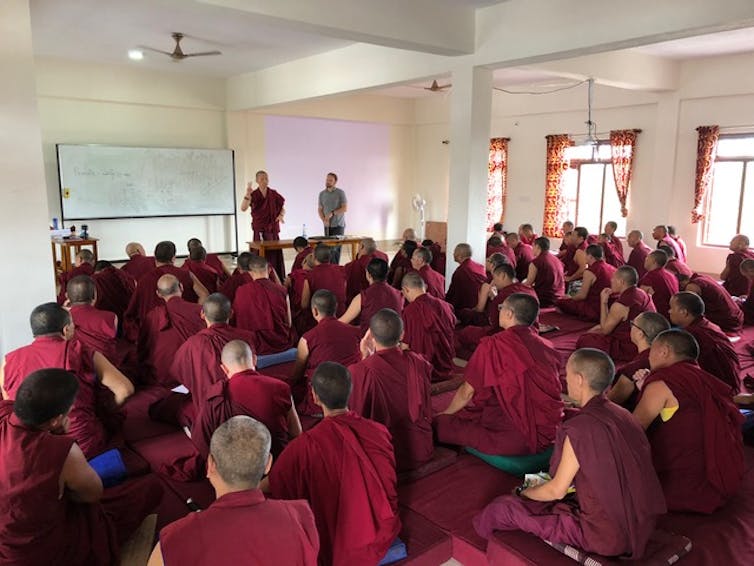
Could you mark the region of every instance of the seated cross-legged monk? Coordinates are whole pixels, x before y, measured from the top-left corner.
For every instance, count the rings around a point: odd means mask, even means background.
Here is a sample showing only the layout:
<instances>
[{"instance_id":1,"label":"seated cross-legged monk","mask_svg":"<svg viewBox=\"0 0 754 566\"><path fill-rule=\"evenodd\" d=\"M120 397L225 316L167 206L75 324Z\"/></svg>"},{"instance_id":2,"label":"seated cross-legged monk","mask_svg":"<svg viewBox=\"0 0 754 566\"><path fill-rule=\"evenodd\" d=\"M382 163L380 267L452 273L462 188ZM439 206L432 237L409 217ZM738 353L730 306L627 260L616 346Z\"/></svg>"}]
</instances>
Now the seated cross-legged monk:
<instances>
[{"instance_id":1,"label":"seated cross-legged monk","mask_svg":"<svg viewBox=\"0 0 754 566\"><path fill-rule=\"evenodd\" d=\"M206 265L214 269L219 274L219 282L224 283L231 275L228 269L217 253L206 253L205 249L206 256L205 259ZM197 238L191 238L187 243L187 249L190 255L192 248L203 247L202 241Z\"/></svg>"},{"instance_id":2,"label":"seated cross-legged monk","mask_svg":"<svg viewBox=\"0 0 754 566\"><path fill-rule=\"evenodd\" d=\"M729 386L733 395L740 391L740 380L739 376L741 369L739 357L730 341L720 328L705 317L705 303L699 295L686 291L678 293L671 298L669 318L672 324L689 332L697 341L699 348L698 364L702 369L718 378Z\"/></svg>"},{"instance_id":3,"label":"seated cross-legged monk","mask_svg":"<svg viewBox=\"0 0 754 566\"><path fill-rule=\"evenodd\" d=\"M702 274L694 273L690 276L677 274L680 290L694 293L700 296L705 306L705 317L711 322L719 326L722 331L729 335L734 336L742 331L744 315L740 307L726 290L712 278Z\"/></svg>"},{"instance_id":4,"label":"seated cross-legged monk","mask_svg":"<svg viewBox=\"0 0 754 566\"><path fill-rule=\"evenodd\" d=\"M635 268L640 278L646 273L645 264L645 260L647 256L652 250L643 240L643 233L639 230L632 230L627 236L627 243L631 250L628 258L626 264Z\"/></svg>"},{"instance_id":5,"label":"seated cross-legged monk","mask_svg":"<svg viewBox=\"0 0 754 566\"><path fill-rule=\"evenodd\" d=\"M314 257L312 252L304 258L301 268L291 272L285 280L285 285L288 291L289 302L291 309L292 326L295 336L301 336L316 325L316 321L311 317L311 309L308 307L304 308L301 303L304 285L312 268L314 267Z\"/></svg>"},{"instance_id":6,"label":"seated cross-legged monk","mask_svg":"<svg viewBox=\"0 0 754 566\"><path fill-rule=\"evenodd\" d=\"M692 277L693 273L690 267L675 257L673 249L666 245L662 244L658 248L666 253L668 259L665 265L665 269L667 270L677 277L682 276Z\"/></svg>"},{"instance_id":7,"label":"seated cross-legged monk","mask_svg":"<svg viewBox=\"0 0 754 566\"><path fill-rule=\"evenodd\" d=\"M440 244L429 239L426 239L421 242L422 246L430 251L432 255L432 259L430 267L445 278L446 270L446 255Z\"/></svg>"},{"instance_id":8,"label":"seated cross-legged monk","mask_svg":"<svg viewBox=\"0 0 754 566\"><path fill-rule=\"evenodd\" d=\"M533 246L534 242L538 237L533 228L531 224L526 223L520 225L518 230L518 234L522 242Z\"/></svg>"},{"instance_id":9,"label":"seated cross-legged monk","mask_svg":"<svg viewBox=\"0 0 754 566\"><path fill-rule=\"evenodd\" d=\"M301 304L304 309L309 308L312 296L319 290L327 290L333 293L337 300L337 316L343 315L347 307L346 292L346 273L344 267L331 263L331 251L329 247L319 243L314 250L314 266L309 272L303 286Z\"/></svg>"},{"instance_id":10,"label":"seated cross-legged monk","mask_svg":"<svg viewBox=\"0 0 754 566\"><path fill-rule=\"evenodd\" d=\"M252 280L250 273L250 269L249 265L251 258L255 256L249 252L243 252L238 255L236 264L236 268L229 278L220 286L219 291L224 295L233 303L238 288Z\"/></svg>"},{"instance_id":11,"label":"seated cross-legged monk","mask_svg":"<svg viewBox=\"0 0 754 566\"><path fill-rule=\"evenodd\" d=\"M400 248L393 258L390 263L387 282L400 290L402 278L407 272L412 270L411 259L413 252L418 246L417 242L413 239L407 239L402 243Z\"/></svg>"},{"instance_id":12,"label":"seated cross-legged monk","mask_svg":"<svg viewBox=\"0 0 754 566\"><path fill-rule=\"evenodd\" d=\"M685 264L688 260L688 248L686 243L678 233L674 225L667 225L667 233L670 238L675 241L681 253L676 257Z\"/></svg>"},{"instance_id":13,"label":"seated cross-legged monk","mask_svg":"<svg viewBox=\"0 0 754 566\"><path fill-rule=\"evenodd\" d=\"M175 387L180 383L172 376L171 369L177 351L186 340L207 326L201 317L202 307L195 303L184 300L182 285L174 275L164 275L157 281L155 294L159 301L158 306L150 311L140 328L137 349L140 367L142 371L142 377L145 382L155 382L168 387Z\"/></svg>"},{"instance_id":14,"label":"seated cross-legged monk","mask_svg":"<svg viewBox=\"0 0 754 566\"><path fill-rule=\"evenodd\" d=\"M155 257L147 256L142 244L135 242L131 242L126 245L125 252L129 259L121 266L121 270L137 281L144 275L154 270L156 266Z\"/></svg>"},{"instance_id":15,"label":"seated cross-legged monk","mask_svg":"<svg viewBox=\"0 0 754 566\"><path fill-rule=\"evenodd\" d=\"M617 362L629 362L637 356L637 348L630 340L631 322L640 314L647 311L655 312L655 308L651 297L644 291L637 287L638 276L636 270L627 264L616 270L611 279L611 287L603 290L600 295L601 305L600 323L592 328L586 333L579 337L577 344L578 348L586 347L599 349L608 353ZM612 294L617 294L616 300L609 306L609 301Z\"/></svg>"},{"instance_id":16,"label":"seated cross-legged monk","mask_svg":"<svg viewBox=\"0 0 754 566\"><path fill-rule=\"evenodd\" d=\"M527 278L530 264L534 259L534 254L532 246L521 242L517 233L512 232L505 235L506 243L513 252L515 257L516 277L518 280L523 281Z\"/></svg>"},{"instance_id":17,"label":"seated cross-legged monk","mask_svg":"<svg viewBox=\"0 0 754 566\"><path fill-rule=\"evenodd\" d=\"M559 249L558 257L561 259L568 248L570 241L569 242L570 234L574 230L575 225L571 220L566 220L561 224L562 240L561 245Z\"/></svg>"},{"instance_id":18,"label":"seated cross-legged monk","mask_svg":"<svg viewBox=\"0 0 754 566\"><path fill-rule=\"evenodd\" d=\"M639 370L650 370L649 356L651 344L656 336L670 328L670 324L666 318L655 312L642 312L631 323L630 338L632 343L637 347L638 353L633 360L616 368L615 378L607 395L608 399L622 406L630 411L634 411L638 398L639 390L646 373Z\"/></svg>"},{"instance_id":19,"label":"seated cross-legged monk","mask_svg":"<svg viewBox=\"0 0 754 566\"><path fill-rule=\"evenodd\" d=\"M651 296L657 312L658 312L667 318L670 306L670 298L679 291L679 287L678 280L673 273L669 272L665 267L668 257L666 253L662 250L655 250L649 254L645 260L645 265L646 273L638 282L639 287Z\"/></svg>"},{"instance_id":20,"label":"seated cross-legged monk","mask_svg":"<svg viewBox=\"0 0 754 566\"><path fill-rule=\"evenodd\" d=\"M366 266L366 276L369 286L354 297L344 315L340 317L340 321L349 324L358 319L360 323L360 332L362 336L366 334L372 316L381 309L388 308L400 313L403 311L404 299L401 292L386 283L388 271L388 264L384 259L374 258Z\"/></svg>"},{"instance_id":21,"label":"seated cross-legged monk","mask_svg":"<svg viewBox=\"0 0 754 566\"><path fill-rule=\"evenodd\" d=\"M605 249L605 261L612 266L617 268L626 263L622 240L615 234L618 227L617 223L613 221L607 221L604 227L604 234L600 236L600 245Z\"/></svg>"},{"instance_id":22,"label":"seated cross-legged monk","mask_svg":"<svg viewBox=\"0 0 754 566\"><path fill-rule=\"evenodd\" d=\"M323 362L332 361L348 365L355 363L361 358L359 329L336 319L337 299L332 292L322 289L313 294L311 305L312 316L317 323L315 327L304 334L299 340L295 365L292 374L294 384L300 384L305 380L306 392L299 404L299 411L306 415L321 415L321 409L313 402L311 394L311 377L315 369Z\"/></svg>"},{"instance_id":23,"label":"seated cross-legged monk","mask_svg":"<svg viewBox=\"0 0 754 566\"><path fill-rule=\"evenodd\" d=\"M189 249L189 257L184 262L181 269L191 272L207 290L208 293L212 293L217 292L220 280L220 273L213 267L208 264L206 250L201 246L196 246Z\"/></svg>"},{"instance_id":24,"label":"seated cross-legged monk","mask_svg":"<svg viewBox=\"0 0 754 566\"><path fill-rule=\"evenodd\" d=\"M536 239L533 247L535 258L529 265L529 269L524 283L534 288L542 307L554 306L565 293L565 279L562 262L554 255L550 253L550 240L544 236Z\"/></svg>"},{"instance_id":25,"label":"seated cross-legged monk","mask_svg":"<svg viewBox=\"0 0 754 566\"><path fill-rule=\"evenodd\" d=\"M431 459L433 454L432 410L431 399L431 366L423 357L410 351L401 349L401 340L403 333L403 323L398 313L390 309L381 309L371 319L369 330L361 343L363 360L349 367L352 378L353 390L349 407L355 413L385 425L391 434L398 472L417 469Z\"/></svg>"},{"instance_id":26,"label":"seated cross-legged monk","mask_svg":"<svg viewBox=\"0 0 754 566\"><path fill-rule=\"evenodd\" d=\"M101 260L95 264L95 271L93 277L97 290L97 300L94 307L103 310L113 312L118 318L119 322L123 320L124 315L135 289L135 280L121 270L116 268L109 261Z\"/></svg>"},{"instance_id":27,"label":"seated cross-legged monk","mask_svg":"<svg viewBox=\"0 0 754 566\"><path fill-rule=\"evenodd\" d=\"M252 256L249 261L249 270L252 280L238 288L233 303L236 324L239 328L254 332L257 336L258 342L255 350L260 354L269 354L284 351L291 347L291 312L286 287L269 280L269 268L266 258L258 256Z\"/></svg>"},{"instance_id":28,"label":"seated cross-legged monk","mask_svg":"<svg viewBox=\"0 0 754 566\"><path fill-rule=\"evenodd\" d=\"M445 278L431 267L432 259L432 254L430 250L424 247L415 249L411 256L411 264L413 271L417 272L425 282L428 294L439 299L445 299Z\"/></svg>"},{"instance_id":29,"label":"seated cross-legged monk","mask_svg":"<svg viewBox=\"0 0 754 566\"><path fill-rule=\"evenodd\" d=\"M663 488L668 510L711 513L721 506L738 491L744 472L743 444L740 427L744 419L732 401L729 387L699 367L696 362L699 352L698 344L692 335L682 330L672 329L662 333L655 338L650 351L651 373L646 377L634 415L646 430L652 449L653 462Z\"/></svg>"},{"instance_id":30,"label":"seated cross-legged monk","mask_svg":"<svg viewBox=\"0 0 754 566\"><path fill-rule=\"evenodd\" d=\"M610 287L612 277L615 272L616 268L606 262L603 256L603 247L598 244L591 244L586 249L586 259L588 267L582 274L582 284L578 292L571 297L567 296L557 301L556 305L563 312L587 321L595 322L599 321L601 309L600 295L603 289Z\"/></svg>"},{"instance_id":31,"label":"seated cross-legged monk","mask_svg":"<svg viewBox=\"0 0 754 566\"><path fill-rule=\"evenodd\" d=\"M557 427L563 416L559 371L562 363L560 355L550 343L540 337L533 326L539 311L537 300L529 295L513 294L505 300L500 311L500 325L505 331L483 339L467 365L464 374L465 379L448 407L435 418L437 438L440 442L472 447L486 454L514 456L538 453L552 445Z\"/></svg>"},{"instance_id":32,"label":"seated cross-legged monk","mask_svg":"<svg viewBox=\"0 0 754 566\"><path fill-rule=\"evenodd\" d=\"M119 366L120 358L117 352L117 337L118 319L114 313L96 308L97 294L95 282L90 276L80 275L70 280L67 284L66 295L69 306L69 311L75 327L75 338L91 350L100 352L114 365Z\"/></svg>"},{"instance_id":33,"label":"seated cross-legged monk","mask_svg":"<svg viewBox=\"0 0 754 566\"><path fill-rule=\"evenodd\" d=\"M453 253L454 260L459 264L452 276L450 285L446 294L446 301L452 305L457 312L462 309L473 308L478 302L479 289L487 280L487 276L485 266L476 262L472 258L472 249L469 244L461 243L456 246Z\"/></svg>"},{"instance_id":34,"label":"seated cross-legged monk","mask_svg":"<svg viewBox=\"0 0 754 566\"><path fill-rule=\"evenodd\" d=\"M259 487L262 477L269 472L272 464L270 433L262 423L247 416L235 416L218 427L211 437L207 476L215 491L216 499L208 508L200 513L192 513L163 528L160 533L160 541L153 551L147 566L198 564L266 564L316 566L319 547L319 539L311 507L304 501L267 500Z\"/></svg>"},{"instance_id":35,"label":"seated cross-legged monk","mask_svg":"<svg viewBox=\"0 0 754 566\"><path fill-rule=\"evenodd\" d=\"M455 357L454 331L456 319L451 306L447 302L430 295L426 290L426 284L418 272L410 272L403 277L402 292L408 303L403 310L402 314L405 330L403 342L414 352L424 356L433 368L433 381L448 380L454 368L453 358Z\"/></svg>"},{"instance_id":36,"label":"seated cross-legged monk","mask_svg":"<svg viewBox=\"0 0 754 566\"><path fill-rule=\"evenodd\" d=\"M583 274L587 267L586 249L589 244L587 240L589 237L589 233L587 229L583 227L575 227L571 234L571 241L570 248L563 259L565 280L566 284L582 279Z\"/></svg>"},{"instance_id":37,"label":"seated cross-legged monk","mask_svg":"<svg viewBox=\"0 0 754 566\"><path fill-rule=\"evenodd\" d=\"M504 236L494 234L487 240L485 256L489 257L495 253L499 253L506 257L509 263L515 267L516 265L516 256L513 250L509 247L504 238Z\"/></svg>"},{"instance_id":38,"label":"seated cross-legged monk","mask_svg":"<svg viewBox=\"0 0 754 566\"><path fill-rule=\"evenodd\" d=\"M580 349L572 354L566 366L568 396L582 409L574 416L564 421L558 430L555 451L550 463L551 480L537 486L516 488L515 494L502 496L491 502L473 522L477 532L488 539L495 530L522 530L551 542L571 545L586 552L607 556L619 556L640 561L659 516L665 514L666 508L661 487L653 467L649 443L642 429L630 413L605 398L603 393L612 381L614 370L613 363L605 353L591 349ZM568 493L573 485L576 493Z\"/></svg>"},{"instance_id":39,"label":"seated cross-legged monk","mask_svg":"<svg viewBox=\"0 0 754 566\"><path fill-rule=\"evenodd\" d=\"M59 276L59 280L58 303L62 305L65 301L65 296L67 284L73 278L81 275L92 276L94 273L94 264L95 262L94 255L90 250L82 249L75 256L74 268L70 271L63 273Z\"/></svg>"},{"instance_id":40,"label":"seated cross-legged monk","mask_svg":"<svg viewBox=\"0 0 754 566\"><path fill-rule=\"evenodd\" d=\"M668 232L668 227L665 225L658 225L653 229L652 236L657 242L657 246L658 250L663 244L673 249L675 257L684 262L686 262L686 257L676 240L671 237Z\"/></svg>"},{"instance_id":41,"label":"seated cross-legged monk","mask_svg":"<svg viewBox=\"0 0 754 566\"><path fill-rule=\"evenodd\" d=\"M386 254L378 250L375 242L373 238L365 238L360 241L357 257L345 266L347 281L347 301L349 302L362 291L368 287L369 283L366 277L366 270L369 262L375 259L381 259L387 262L388 258Z\"/></svg>"},{"instance_id":42,"label":"seated cross-legged monk","mask_svg":"<svg viewBox=\"0 0 754 566\"><path fill-rule=\"evenodd\" d=\"M70 427L68 432L76 441L88 458L92 458L107 450L120 432L123 415L119 409L134 392L133 384L99 352L93 352L74 338L74 326L69 312L55 303L45 303L35 308L31 313L30 322L34 341L30 344L6 354L0 374L0 383L4 399L15 399L19 388L26 376L35 371L46 368L62 368L74 374L79 380L78 394L69 415Z\"/></svg>"},{"instance_id":43,"label":"seated cross-legged monk","mask_svg":"<svg viewBox=\"0 0 754 566\"><path fill-rule=\"evenodd\" d=\"M741 263L747 259L754 260L754 252L750 248L750 241L747 235L738 234L732 238L729 247L731 253L727 256L725 267L720 274L724 287L731 296L740 296L748 294L750 286L748 279L741 274L740 267Z\"/></svg>"},{"instance_id":44,"label":"seated cross-legged monk","mask_svg":"<svg viewBox=\"0 0 754 566\"><path fill-rule=\"evenodd\" d=\"M302 269L304 259L308 256L313 253L314 249L309 244L307 238L298 235L293 241L293 246L296 253L290 272Z\"/></svg>"},{"instance_id":45,"label":"seated cross-legged monk","mask_svg":"<svg viewBox=\"0 0 754 566\"><path fill-rule=\"evenodd\" d=\"M318 367L312 378L312 398L326 416L322 422L289 443L268 477L271 495L278 499L306 499L311 505L320 539L319 566L344 566L376 564L381 560L400 531L396 482L395 459L389 433L384 425L360 417L347 409L351 390L351 380L348 370L340 364L327 361Z\"/></svg>"},{"instance_id":46,"label":"seated cross-legged monk","mask_svg":"<svg viewBox=\"0 0 754 566\"><path fill-rule=\"evenodd\" d=\"M162 489L156 476L150 475L104 490L101 479L89 464L74 435L68 434L70 414L82 382L65 369L39 369L27 376L18 389L15 401L0 401L0 510L3 516L0 540L0 560L4 564L31 566L43 564L106 566L120 563L120 547L139 526L145 517L157 509L162 495Z\"/></svg>"}]
</instances>

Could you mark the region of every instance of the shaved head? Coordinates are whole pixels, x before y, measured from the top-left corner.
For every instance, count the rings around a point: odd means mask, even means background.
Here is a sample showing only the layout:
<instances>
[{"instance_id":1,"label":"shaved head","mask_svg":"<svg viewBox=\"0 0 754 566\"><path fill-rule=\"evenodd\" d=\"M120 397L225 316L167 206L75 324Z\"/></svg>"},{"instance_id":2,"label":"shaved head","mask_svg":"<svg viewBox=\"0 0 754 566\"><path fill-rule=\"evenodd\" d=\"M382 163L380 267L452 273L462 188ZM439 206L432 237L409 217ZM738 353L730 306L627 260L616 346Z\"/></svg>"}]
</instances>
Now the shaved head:
<instances>
[{"instance_id":1,"label":"shaved head","mask_svg":"<svg viewBox=\"0 0 754 566\"><path fill-rule=\"evenodd\" d=\"M670 324L664 316L655 312L643 312L634 319L633 323L644 335L648 343L652 343L658 334L670 328Z\"/></svg>"},{"instance_id":2,"label":"shaved head","mask_svg":"<svg viewBox=\"0 0 754 566\"><path fill-rule=\"evenodd\" d=\"M389 271L389 267L388 263L384 260L379 258L373 258L368 264L366 270L375 282L385 281L387 277Z\"/></svg>"},{"instance_id":3,"label":"shaved head","mask_svg":"<svg viewBox=\"0 0 754 566\"><path fill-rule=\"evenodd\" d=\"M126 245L125 251L128 257L135 255L147 255L143 247L140 243L136 242L131 242Z\"/></svg>"},{"instance_id":4,"label":"shaved head","mask_svg":"<svg viewBox=\"0 0 754 566\"><path fill-rule=\"evenodd\" d=\"M30 315L30 326L34 337L57 334L61 334L66 326L71 324L70 312L55 302L50 302L39 305L35 308Z\"/></svg>"},{"instance_id":5,"label":"shaved head","mask_svg":"<svg viewBox=\"0 0 754 566\"><path fill-rule=\"evenodd\" d=\"M426 284L419 274L420 273L412 271L405 274L402 279L401 286L410 289L417 289L426 290Z\"/></svg>"},{"instance_id":6,"label":"shaved head","mask_svg":"<svg viewBox=\"0 0 754 566\"><path fill-rule=\"evenodd\" d=\"M508 232L505 236L506 241L510 247L515 247L515 245L519 243L520 239L517 233L513 232Z\"/></svg>"},{"instance_id":7,"label":"shaved head","mask_svg":"<svg viewBox=\"0 0 754 566\"><path fill-rule=\"evenodd\" d=\"M315 248L314 253L314 257L317 263L322 264L330 263L331 259L331 250L327 245L323 244L318 244Z\"/></svg>"},{"instance_id":8,"label":"shaved head","mask_svg":"<svg viewBox=\"0 0 754 566\"><path fill-rule=\"evenodd\" d=\"M604 259L604 251L601 245L597 244L591 244L586 249L586 254L594 259L598 261Z\"/></svg>"},{"instance_id":9,"label":"shaved head","mask_svg":"<svg viewBox=\"0 0 754 566\"><path fill-rule=\"evenodd\" d=\"M677 307L687 312L691 316L695 318L699 318L703 316L705 312L705 304L702 298L694 292L683 291L675 294L671 299L672 302L675 302Z\"/></svg>"},{"instance_id":10,"label":"shaved head","mask_svg":"<svg viewBox=\"0 0 754 566\"><path fill-rule=\"evenodd\" d=\"M740 267L740 272L745 275L754 276L754 259L746 259L741 262Z\"/></svg>"},{"instance_id":11,"label":"shaved head","mask_svg":"<svg viewBox=\"0 0 754 566\"><path fill-rule=\"evenodd\" d=\"M31 428L39 427L59 416L66 415L70 410L78 392L79 385L78 378L72 373L63 369L53 368L36 370L24 379L16 393L15 399L13 403L13 411L19 420L25 425Z\"/></svg>"},{"instance_id":12,"label":"shaved head","mask_svg":"<svg viewBox=\"0 0 754 566\"><path fill-rule=\"evenodd\" d=\"M95 264L94 269L96 274L97 273L113 267L112 263L106 260L98 260Z\"/></svg>"},{"instance_id":13,"label":"shaved head","mask_svg":"<svg viewBox=\"0 0 754 566\"><path fill-rule=\"evenodd\" d=\"M94 280L90 277L86 275L81 275L73 278L67 283L66 290L66 295L72 304L88 304L95 300L96 296L96 286Z\"/></svg>"},{"instance_id":14,"label":"shaved head","mask_svg":"<svg viewBox=\"0 0 754 566\"><path fill-rule=\"evenodd\" d=\"M202 241L197 238L192 238L188 240L187 244L187 248L189 252L194 248L203 246L202 245Z\"/></svg>"},{"instance_id":15,"label":"shaved head","mask_svg":"<svg viewBox=\"0 0 754 566\"><path fill-rule=\"evenodd\" d=\"M636 286L639 278L638 273L634 267L628 265L624 265L615 270L614 276L621 281L627 286Z\"/></svg>"},{"instance_id":16,"label":"shaved head","mask_svg":"<svg viewBox=\"0 0 754 566\"><path fill-rule=\"evenodd\" d=\"M415 230L412 228L407 228L403 231L402 238L404 240L417 240L417 236Z\"/></svg>"},{"instance_id":17,"label":"shaved head","mask_svg":"<svg viewBox=\"0 0 754 566\"><path fill-rule=\"evenodd\" d=\"M420 248L416 248L413 252L411 258L417 258L421 260L426 264L430 264L432 261L432 255L431 251L427 248L422 247Z\"/></svg>"},{"instance_id":18,"label":"shaved head","mask_svg":"<svg viewBox=\"0 0 754 566\"><path fill-rule=\"evenodd\" d=\"M503 245L503 241L501 237L495 234L490 237L487 242L487 245L491 247L499 247Z\"/></svg>"},{"instance_id":19,"label":"shaved head","mask_svg":"<svg viewBox=\"0 0 754 566\"><path fill-rule=\"evenodd\" d=\"M329 410L337 410L347 408L352 388L351 374L346 367L336 362L323 362L316 369L311 378L311 384L314 391L322 404Z\"/></svg>"},{"instance_id":20,"label":"shaved head","mask_svg":"<svg viewBox=\"0 0 754 566\"><path fill-rule=\"evenodd\" d=\"M194 261L202 261L206 259L207 253L205 248L200 245L193 247L189 248L189 258Z\"/></svg>"},{"instance_id":21,"label":"shaved head","mask_svg":"<svg viewBox=\"0 0 754 566\"><path fill-rule=\"evenodd\" d=\"M268 261L264 257L260 256L252 255L249 261L249 271L260 274L268 275Z\"/></svg>"},{"instance_id":22,"label":"shaved head","mask_svg":"<svg viewBox=\"0 0 754 566\"><path fill-rule=\"evenodd\" d=\"M380 310L372 316L369 326L374 339L379 345L387 348L397 346L400 342L404 327L401 317L397 312L388 308Z\"/></svg>"},{"instance_id":23,"label":"shaved head","mask_svg":"<svg viewBox=\"0 0 754 566\"><path fill-rule=\"evenodd\" d=\"M158 294L162 297L166 297L180 294L182 293L180 281L173 275L169 274L165 274L158 279L157 286Z\"/></svg>"},{"instance_id":24,"label":"shaved head","mask_svg":"<svg viewBox=\"0 0 754 566\"><path fill-rule=\"evenodd\" d=\"M223 348L221 355L221 363L227 367L244 367L248 369L252 368L254 364L253 356L253 352L249 344L242 340L230 340Z\"/></svg>"},{"instance_id":25,"label":"shaved head","mask_svg":"<svg viewBox=\"0 0 754 566\"><path fill-rule=\"evenodd\" d=\"M213 293L208 296L202 306L202 311L207 321L212 324L223 323L228 323L231 315L231 302L226 296L220 293Z\"/></svg>"},{"instance_id":26,"label":"shaved head","mask_svg":"<svg viewBox=\"0 0 754 566\"><path fill-rule=\"evenodd\" d=\"M689 333L683 330L677 329L669 329L659 334L654 341L652 347L667 346L673 353L675 358L681 361L693 361L697 360L699 353L699 345L695 338Z\"/></svg>"},{"instance_id":27,"label":"shaved head","mask_svg":"<svg viewBox=\"0 0 754 566\"><path fill-rule=\"evenodd\" d=\"M660 267L664 267L667 263L668 259L668 254L664 251L660 249L650 252L647 257L650 257L655 264Z\"/></svg>"},{"instance_id":28,"label":"shaved head","mask_svg":"<svg viewBox=\"0 0 754 566\"><path fill-rule=\"evenodd\" d=\"M530 326L536 321L539 313L539 304L536 298L528 294L522 293L514 293L507 298L503 303L503 307L511 310L516 321L519 325Z\"/></svg>"},{"instance_id":29,"label":"shaved head","mask_svg":"<svg viewBox=\"0 0 754 566\"><path fill-rule=\"evenodd\" d=\"M296 236L298 237L294 238L293 244L295 249L298 250L302 250L308 247L308 240L302 236Z\"/></svg>"},{"instance_id":30,"label":"shaved head","mask_svg":"<svg viewBox=\"0 0 754 566\"><path fill-rule=\"evenodd\" d=\"M316 291L312 297L311 302L312 307L316 309L322 316L329 317L334 317L337 310L337 299L334 293L325 289L321 289Z\"/></svg>"},{"instance_id":31,"label":"shaved head","mask_svg":"<svg viewBox=\"0 0 754 566\"><path fill-rule=\"evenodd\" d=\"M79 261L83 263L88 263L94 266L95 260L94 255L92 251L87 249L81 249L76 255Z\"/></svg>"},{"instance_id":32,"label":"shaved head","mask_svg":"<svg viewBox=\"0 0 754 566\"><path fill-rule=\"evenodd\" d=\"M473 253L472 247L467 243L459 243L455 248L454 252L454 256L458 257L460 259L466 259L472 257Z\"/></svg>"},{"instance_id":33,"label":"shaved head","mask_svg":"<svg viewBox=\"0 0 754 566\"><path fill-rule=\"evenodd\" d=\"M156 245L154 254L156 262L163 263L172 263L176 255L176 248L175 244L171 241L161 241Z\"/></svg>"},{"instance_id":34,"label":"shaved head","mask_svg":"<svg viewBox=\"0 0 754 566\"><path fill-rule=\"evenodd\" d=\"M237 260L237 265L238 269L244 272L250 271L250 265L251 259L255 256L249 252L244 252L239 254Z\"/></svg>"},{"instance_id":35,"label":"shaved head","mask_svg":"<svg viewBox=\"0 0 754 566\"><path fill-rule=\"evenodd\" d=\"M370 237L361 240L361 244L366 254L373 254L377 250L377 246L375 240Z\"/></svg>"},{"instance_id":36,"label":"shaved head","mask_svg":"<svg viewBox=\"0 0 754 566\"><path fill-rule=\"evenodd\" d=\"M210 445L210 456L214 462L217 473L224 482L230 486L242 489L253 489L258 486L266 470L271 444L271 434L265 425L248 416L240 415L231 418L216 429L211 438Z\"/></svg>"},{"instance_id":37,"label":"shaved head","mask_svg":"<svg viewBox=\"0 0 754 566\"><path fill-rule=\"evenodd\" d=\"M512 265L508 263L501 263L496 265L493 271L493 276L500 276L505 275L507 279L514 280L515 278L515 271Z\"/></svg>"},{"instance_id":38,"label":"shaved head","mask_svg":"<svg viewBox=\"0 0 754 566\"><path fill-rule=\"evenodd\" d=\"M613 362L609 356L604 352L600 350L591 348L582 348L574 352L570 357L568 361L571 370L575 373L581 374L586 380L590 388L594 393L599 394L603 393L612 382L615 374L615 367Z\"/></svg>"}]
</instances>

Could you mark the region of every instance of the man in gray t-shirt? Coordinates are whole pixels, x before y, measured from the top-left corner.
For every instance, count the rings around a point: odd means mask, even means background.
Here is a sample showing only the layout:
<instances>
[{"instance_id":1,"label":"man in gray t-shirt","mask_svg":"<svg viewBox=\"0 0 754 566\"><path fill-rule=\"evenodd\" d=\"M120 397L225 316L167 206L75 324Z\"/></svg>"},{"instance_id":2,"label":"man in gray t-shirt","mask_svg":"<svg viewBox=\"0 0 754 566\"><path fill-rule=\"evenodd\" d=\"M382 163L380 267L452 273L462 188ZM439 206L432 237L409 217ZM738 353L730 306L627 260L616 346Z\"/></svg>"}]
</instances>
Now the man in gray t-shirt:
<instances>
[{"instance_id":1,"label":"man in gray t-shirt","mask_svg":"<svg viewBox=\"0 0 754 566\"><path fill-rule=\"evenodd\" d=\"M326 236L344 235L345 231L345 213L347 210L347 200L345 192L341 189L336 187L337 177L335 173L329 172L326 177L326 182L325 189L319 193L318 202L318 210L319 216L323 223ZM331 262L335 264L339 264L341 248L339 245L332 248L332 257Z\"/></svg>"}]
</instances>

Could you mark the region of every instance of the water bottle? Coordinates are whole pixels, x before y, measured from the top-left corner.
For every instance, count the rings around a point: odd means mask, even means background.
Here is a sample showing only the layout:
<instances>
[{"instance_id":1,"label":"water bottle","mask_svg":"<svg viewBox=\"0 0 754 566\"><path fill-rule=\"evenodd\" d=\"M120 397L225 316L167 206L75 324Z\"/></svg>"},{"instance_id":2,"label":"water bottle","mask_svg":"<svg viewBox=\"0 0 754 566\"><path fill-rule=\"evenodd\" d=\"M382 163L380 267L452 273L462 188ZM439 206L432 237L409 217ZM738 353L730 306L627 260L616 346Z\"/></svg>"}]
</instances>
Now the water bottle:
<instances>
[{"instance_id":1,"label":"water bottle","mask_svg":"<svg viewBox=\"0 0 754 566\"><path fill-rule=\"evenodd\" d=\"M302 237L307 238L306 228L306 224L304 222L302 229Z\"/></svg>"}]
</instances>

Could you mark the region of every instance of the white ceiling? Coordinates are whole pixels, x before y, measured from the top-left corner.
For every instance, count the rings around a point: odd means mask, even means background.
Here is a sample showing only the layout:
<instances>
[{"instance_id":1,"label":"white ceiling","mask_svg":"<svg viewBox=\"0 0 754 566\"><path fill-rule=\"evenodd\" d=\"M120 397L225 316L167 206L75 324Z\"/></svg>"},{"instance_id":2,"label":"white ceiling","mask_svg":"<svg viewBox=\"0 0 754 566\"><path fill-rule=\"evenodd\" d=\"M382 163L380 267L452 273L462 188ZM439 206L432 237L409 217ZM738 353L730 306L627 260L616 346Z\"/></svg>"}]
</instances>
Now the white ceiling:
<instances>
[{"instance_id":1,"label":"white ceiling","mask_svg":"<svg viewBox=\"0 0 754 566\"><path fill-rule=\"evenodd\" d=\"M754 27L741 29L675 40L636 48L635 51L651 55L675 59L689 59L734 54L754 51Z\"/></svg>"}]
</instances>

